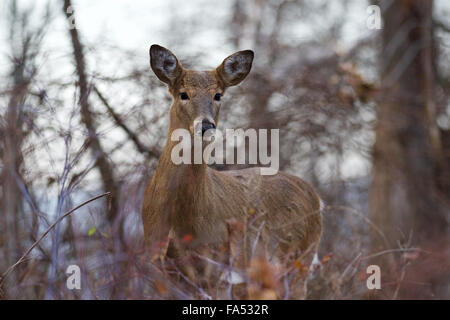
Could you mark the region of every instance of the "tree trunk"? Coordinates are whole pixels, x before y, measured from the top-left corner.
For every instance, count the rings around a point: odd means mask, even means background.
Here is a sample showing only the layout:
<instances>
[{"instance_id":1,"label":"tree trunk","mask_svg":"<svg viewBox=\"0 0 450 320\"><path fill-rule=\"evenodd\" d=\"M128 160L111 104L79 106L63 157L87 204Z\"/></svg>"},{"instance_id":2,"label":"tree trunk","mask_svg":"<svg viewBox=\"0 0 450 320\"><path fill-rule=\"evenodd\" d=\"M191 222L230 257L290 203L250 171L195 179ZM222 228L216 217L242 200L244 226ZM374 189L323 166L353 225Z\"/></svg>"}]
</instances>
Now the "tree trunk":
<instances>
[{"instance_id":1,"label":"tree trunk","mask_svg":"<svg viewBox=\"0 0 450 320\"><path fill-rule=\"evenodd\" d=\"M7 267L15 263L23 252L22 244L23 228L22 195L18 183L23 162L22 150L23 136L23 126L22 109L28 90L29 79L24 76L25 56L22 61L18 62L14 68L13 75L13 87L5 118L4 124L0 130L2 131L2 151L1 192L1 201L0 208L3 216L1 221L0 234L0 248L3 248L3 256L0 270L6 270ZM9 281L12 287L18 285L16 274L12 274Z\"/></svg>"},{"instance_id":2,"label":"tree trunk","mask_svg":"<svg viewBox=\"0 0 450 320\"><path fill-rule=\"evenodd\" d=\"M94 117L92 113L88 98L91 90L87 80L85 59L83 50L83 46L80 39L78 31L75 26L69 26L69 30L72 44L76 70L80 92L79 102L81 109L81 119L88 132L90 141L89 145L94 156L97 158L96 165L100 173L104 190L112 193L111 207L108 213L108 221L113 222L119 211L118 193L119 189L114 177L114 169L102 147L100 140L96 132L96 126ZM71 0L64 0L63 10L69 22L73 14Z\"/></svg>"},{"instance_id":3,"label":"tree trunk","mask_svg":"<svg viewBox=\"0 0 450 320\"><path fill-rule=\"evenodd\" d=\"M77 29L75 25L71 25L73 18L73 9L71 0L63 0L63 11L69 23L69 31L73 49L73 53L80 92L80 96L79 101L81 113L81 119L87 130L89 135L89 146L96 160L96 166L100 173L104 190L111 192L110 202L107 214L107 219L112 224L112 233L115 234L114 251L119 258L123 245L124 237L121 219L119 219L119 185L115 178L114 172L114 168L103 148L97 133L95 119L89 103L89 95L94 86L89 86L86 73L86 63L82 43ZM114 275L116 282L111 291L111 298L123 298L122 284L119 277L123 274L122 269L122 263L118 261L114 265Z\"/></svg>"},{"instance_id":4,"label":"tree trunk","mask_svg":"<svg viewBox=\"0 0 450 320\"><path fill-rule=\"evenodd\" d=\"M444 202L437 189L436 171L442 162L442 152L438 131L435 123L433 90L435 81L433 64L434 58L432 19L432 0L421 1L400 0L390 2L383 12L384 26L382 32L382 51L380 59L381 68L380 72L382 97L377 107L377 122L373 159L373 179L370 191L370 215L373 222L382 230L384 237L372 233L372 245L375 252L399 247L426 246L433 242L442 241L448 228L444 207ZM387 266L386 255L382 255L375 263ZM382 267L382 274L392 274L391 270L383 272Z\"/></svg>"}]
</instances>

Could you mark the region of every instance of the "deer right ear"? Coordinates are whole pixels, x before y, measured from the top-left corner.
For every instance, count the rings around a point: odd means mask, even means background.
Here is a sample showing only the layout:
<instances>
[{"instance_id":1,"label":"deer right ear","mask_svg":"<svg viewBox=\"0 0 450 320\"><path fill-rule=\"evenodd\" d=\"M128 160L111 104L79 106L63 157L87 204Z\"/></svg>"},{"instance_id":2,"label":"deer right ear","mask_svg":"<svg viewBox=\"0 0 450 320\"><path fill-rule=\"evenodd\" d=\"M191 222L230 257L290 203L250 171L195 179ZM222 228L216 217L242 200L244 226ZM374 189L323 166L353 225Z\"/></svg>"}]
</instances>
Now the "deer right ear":
<instances>
[{"instance_id":1,"label":"deer right ear","mask_svg":"<svg viewBox=\"0 0 450 320\"><path fill-rule=\"evenodd\" d=\"M169 85L174 85L177 78L181 75L182 69L181 65L178 61L175 55L169 50L161 46L157 45L152 45L149 50L150 56L150 64L152 69L158 78L162 81Z\"/></svg>"},{"instance_id":2,"label":"deer right ear","mask_svg":"<svg viewBox=\"0 0 450 320\"><path fill-rule=\"evenodd\" d=\"M249 50L243 50L235 53L227 57L220 66L216 68L216 71L219 76L224 82L226 86L233 86L239 84L247 76L251 69L254 55L253 51Z\"/></svg>"}]
</instances>

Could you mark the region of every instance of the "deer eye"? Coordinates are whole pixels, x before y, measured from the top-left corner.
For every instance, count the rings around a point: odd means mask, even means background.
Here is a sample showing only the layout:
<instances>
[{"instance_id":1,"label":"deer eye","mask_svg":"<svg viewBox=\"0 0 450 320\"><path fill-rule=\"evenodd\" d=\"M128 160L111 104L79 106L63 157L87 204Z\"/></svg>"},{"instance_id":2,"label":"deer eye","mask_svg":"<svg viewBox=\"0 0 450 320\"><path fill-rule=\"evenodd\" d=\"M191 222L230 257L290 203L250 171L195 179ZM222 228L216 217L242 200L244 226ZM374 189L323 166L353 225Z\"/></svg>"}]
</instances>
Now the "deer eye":
<instances>
[{"instance_id":1,"label":"deer eye","mask_svg":"<svg viewBox=\"0 0 450 320\"><path fill-rule=\"evenodd\" d=\"M185 92L181 92L180 94L180 98L183 100L188 100L189 98L188 94Z\"/></svg>"},{"instance_id":2,"label":"deer eye","mask_svg":"<svg viewBox=\"0 0 450 320\"><path fill-rule=\"evenodd\" d=\"M214 100L219 101L220 101L222 95L220 93L216 93L214 97Z\"/></svg>"}]
</instances>

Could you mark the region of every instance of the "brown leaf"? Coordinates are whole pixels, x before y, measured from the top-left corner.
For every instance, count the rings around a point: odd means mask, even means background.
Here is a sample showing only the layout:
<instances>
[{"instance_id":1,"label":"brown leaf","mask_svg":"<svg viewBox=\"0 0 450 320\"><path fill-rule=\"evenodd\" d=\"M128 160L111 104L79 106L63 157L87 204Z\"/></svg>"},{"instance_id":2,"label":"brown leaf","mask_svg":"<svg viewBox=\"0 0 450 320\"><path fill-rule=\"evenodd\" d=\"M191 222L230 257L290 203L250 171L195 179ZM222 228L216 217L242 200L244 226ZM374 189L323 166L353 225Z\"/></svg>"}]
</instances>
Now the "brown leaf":
<instances>
[{"instance_id":1,"label":"brown leaf","mask_svg":"<svg viewBox=\"0 0 450 320\"><path fill-rule=\"evenodd\" d=\"M322 258L321 263L322 264L324 264L330 261L332 257L332 255L334 254L330 253L326 255Z\"/></svg>"},{"instance_id":2,"label":"brown leaf","mask_svg":"<svg viewBox=\"0 0 450 320\"><path fill-rule=\"evenodd\" d=\"M155 280L155 285L158 292L159 293L162 295L166 295L168 292L168 290L165 284L157 280Z\"/></svg>"},{"instance_id":3,"label":"brown leaf","mask_svg":"<svg viewBox=\"0 0 450 320\"><path fill-rule=\"evenodd\" d=\"M193 235L189 234L185 234L182 239L181 239L183 243L187 244L191 242L193 239Z\"/></svg>"},{"instance_id":4,"label":"brown leaf","mask_svg":"<svg viewBox=\"0 0 450 320\"><path fill-rule=\"evenodd\" d=\"M295 260L293 264L295 265L293 266L301 272L301 273L305 273L308 272L308 267L306 266L298 260Z\"/></svg>"}]
</instances>

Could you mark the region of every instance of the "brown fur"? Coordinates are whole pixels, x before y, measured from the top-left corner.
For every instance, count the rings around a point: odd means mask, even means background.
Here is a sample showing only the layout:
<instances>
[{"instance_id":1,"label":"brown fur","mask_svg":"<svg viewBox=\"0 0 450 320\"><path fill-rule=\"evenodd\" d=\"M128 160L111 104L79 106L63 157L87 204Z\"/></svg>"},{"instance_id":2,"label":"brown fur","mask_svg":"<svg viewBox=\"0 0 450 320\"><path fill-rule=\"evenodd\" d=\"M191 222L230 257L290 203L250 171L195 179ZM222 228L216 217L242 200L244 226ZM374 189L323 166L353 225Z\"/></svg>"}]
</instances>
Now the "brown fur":
<instances>
[{"instance_id":1,"label":"brown fur","mask_svg":"<svg viewBox=\"0 0 450 320\"><path fill-rule=\"evenodd\" d=\"M192 131L192 122L199 115L212 118L217 125L220 105L212 99L216 93L224 93L227 86L237 84L244 79L251 67L236 78L230 78L230 74L224 74L224 63L213 71L200 72L183 69L178 62L172 79L164 71L161 75L154 65L161 61L152 61L152 66L159 78L169 84L169 90L173 97L173 103L170 109L170 124L167 141L154 174L144 194L142 215L145 237L151 246L163 242L169 237L181 239L187 235L192 236L191 249L207 245L213 248L219 248L227 244L229 233L226 226L230 219L245 222L250 215L266 222L259 238L265 249L280 257L289 252L296 252L300 254L316 252L321 233L320 199L311 186L296 176L281 173L271 176L259 175L259 168L220 172L210 168L205 164L189 164L174 165L171 160L171 150L175 143L170 140L171 132L178 128L186 128ZM188 102L180 101L179 92L187 92L190 98ZM248 229L250 239L255 239L257 231ZM304 264L308 267L313 256L309 253ZM173 54L167 49L156 47L165 54ZM249 248L246 248L245 256L249 257ZM163 256L168 247L163 245Z\"/></svg>"}]
</instances>

